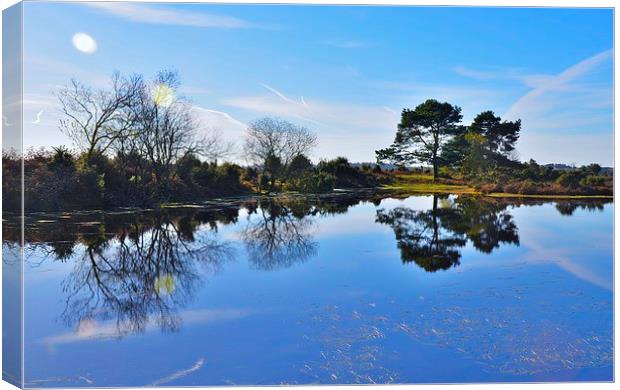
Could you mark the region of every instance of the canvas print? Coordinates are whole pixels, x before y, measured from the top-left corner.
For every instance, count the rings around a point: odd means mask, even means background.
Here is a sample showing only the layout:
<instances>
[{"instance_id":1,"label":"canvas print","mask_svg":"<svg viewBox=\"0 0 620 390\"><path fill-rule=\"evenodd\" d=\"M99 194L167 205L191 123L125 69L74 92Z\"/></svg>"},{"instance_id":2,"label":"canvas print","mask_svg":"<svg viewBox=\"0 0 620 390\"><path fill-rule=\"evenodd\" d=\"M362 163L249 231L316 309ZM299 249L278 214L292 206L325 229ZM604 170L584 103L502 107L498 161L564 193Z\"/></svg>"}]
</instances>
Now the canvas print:
<instances>
[{"instance_id":1,"label":"canvas print","mask_svg":"<svg viewBox=\"0 0 620 390\"><path fill-rule=\"evenodd\" d=\"M494 382L613 382L613 71L613 8L442 7L422 6L23 1L3 11L3 147L2 152L3 380L24 388L469 383Z\"/></svg>"}]
</instances>

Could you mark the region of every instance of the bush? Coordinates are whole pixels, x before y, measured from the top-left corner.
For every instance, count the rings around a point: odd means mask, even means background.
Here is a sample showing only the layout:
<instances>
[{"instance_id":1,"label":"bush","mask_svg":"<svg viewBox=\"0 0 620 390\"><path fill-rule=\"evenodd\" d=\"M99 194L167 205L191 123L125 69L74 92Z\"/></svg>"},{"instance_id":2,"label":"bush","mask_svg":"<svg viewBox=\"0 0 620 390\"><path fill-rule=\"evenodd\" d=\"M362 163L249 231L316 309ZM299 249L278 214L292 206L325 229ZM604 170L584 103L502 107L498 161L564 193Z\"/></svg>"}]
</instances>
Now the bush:
<instances>
[{"instance_id":1,"label":"bush","mask_svg":"<svg viewBox=\"0 0 620 390\"><path fill-rule=\"evenodd\" d=\"M581 179L581 174L576 171L568 171L563 173L557 178L556 183L557 183L564 187L571 188L575 188L579 187Z\"/></svg>"},{"instance_id":2,"label":"bush","mask_svg":"<svg viewBox=\"0 0 620 390\"><path fill-rule=\"evenodd\" d=\"M585 186L601 186L605 185L607 178L608 177L596 175L591 175L586 177L579 182L580 185Z\"/></svg>"},{"instance_id":3,"label":"bush","mask_svg":"<svg viewBox=\"0 0 620 390\"><path fill-rule=\"evenodd\" d=\"M218 195L230 195L247 192L247 188L241 184L242 168L234 164L226 163L219 165L215 162L204 162L199 165L191 169L191 182L201 196Z\"/></svg>"},{"instance_id":4,"label":"bush","mask_svg":"<svg viewBox=\"0 0 620 390\"><path fill-rule=\"evenodd\" d=\"M290 181L286 184L285 189L307 193L324 193L332 191L335 185L336 179L333 175L323 172L319 172L315 173L311 173Z\"/></svg>"},{"instance_id":5,"label":"bush","mask_svg":"<svg viewBox=\"0 0 620 390\"><path fill-rule=\"evenodd\" d=\"M342 188L350 188L371 187L376 185L377 181L374 174L368 171L359 170L351 166L347 158L343 157L338 157L331 160L322 160L317 166L317 172L327 173L335 178L335 187Z\"/></svg>"},{"instance_id":6,"label":"bush","mask_svg":"<svg viewBox=\"0 0 620 390\"><path fill-rule=\"evenodd\" d=\"M295 156L287 166L287 172L288 176L293 177L298 177L312 170L313 168L312 162L303 154L300 154Z\"/></svg>"}]
</instances>

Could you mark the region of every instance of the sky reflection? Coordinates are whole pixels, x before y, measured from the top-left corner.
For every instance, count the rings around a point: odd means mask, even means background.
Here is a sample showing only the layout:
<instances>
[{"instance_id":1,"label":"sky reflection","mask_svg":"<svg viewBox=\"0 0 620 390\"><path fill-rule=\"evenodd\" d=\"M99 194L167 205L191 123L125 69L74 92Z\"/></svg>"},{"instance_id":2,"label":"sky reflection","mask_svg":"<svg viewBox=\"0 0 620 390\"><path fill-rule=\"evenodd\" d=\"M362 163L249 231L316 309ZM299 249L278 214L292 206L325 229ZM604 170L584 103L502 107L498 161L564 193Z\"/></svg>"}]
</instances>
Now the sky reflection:
<instances>
[{"instance_id":1,"label":"sky reflection","mask_svg":"<svg viewBox=\"0 0 620 390\"><path fill-rule=\"evenodd\" d=\"M27 219L25 315L26 378L30 386L200 385L310 383L422 383L484 381L611 380L612 368L612 202L564 204L460 197L397 197L370 193L362 196L347 194L323 198L244 199L218 205L144 213L123 212L31 215ZM8 222L3 246L10 246L11 232ZM443 361L446 365L432 366L428 361Z\"/></svg>"}]
</instances>

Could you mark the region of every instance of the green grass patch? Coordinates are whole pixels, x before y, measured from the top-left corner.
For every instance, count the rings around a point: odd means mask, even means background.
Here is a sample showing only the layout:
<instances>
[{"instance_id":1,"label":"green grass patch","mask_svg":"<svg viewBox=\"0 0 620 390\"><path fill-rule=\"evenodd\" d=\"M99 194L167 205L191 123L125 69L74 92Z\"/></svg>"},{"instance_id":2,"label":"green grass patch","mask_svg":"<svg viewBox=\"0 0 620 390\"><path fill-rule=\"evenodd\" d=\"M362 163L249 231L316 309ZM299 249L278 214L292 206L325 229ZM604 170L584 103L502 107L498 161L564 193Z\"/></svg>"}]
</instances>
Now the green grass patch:
<instances>
[{"instance_id":1,"label":"green grass patch","mask_svg":"<svg viewBox=\"0 0 620 390\"><path fill-rule=\"evenodd\" d=\"M437 183L433 184L433 183L428 184L424 183L400 183L398 184L387 185L383 187L384 189L402 191L402 192L419 193L437 193L460 194L469 194L476 195L480 193L473 188L468 186Z\"/></svg>"},{"instance_id":2,"label":"green grass patch","mask_svg":"<svg viewBox=\"0 0 620 390\"><path fill-rule=\"evenodd\" d=\"M432 193L449 194L481 195L496 198L511 198L556 199L613 199L613 195L579 195L557 194L530 194L508 193L483 193L473 187L466 184L459 180L441 179L434 181L432 175L419 173L399 173L395 175L394 182L382 187L388 190L397 191L401 193L424 193L428 194Z\"/></svg>"},{"instance_id":3,"label":"green grass patch","mask_svg":"<svg viewBox=\"0 0 620 390\"><path fill-rule=\"evenodd\" d=\"M396 174L394 182L384 186L381 188L407 193L428 193L459 194L479 195L478 191L472 187L464 184L460 184L445 182L440 179L434 181L432 175L419 173L401 173L397 175Z\"/></svg>"},{"instance_id":4,"label":"green grass patch","mask_svg":"<svg viewBox=\"0 0 620 390\"><path fill-rule=\"evenodd\" d=\"M502 193L490 193L485 195L489 197L500 198L532 198L555 199L613 199L613 195L552 195L544 194L546 195L538 194L524 194Z\"/></svg>"},{"instance_id":5,"label":"green grass patch","mask_svg":"<svg viewBox=\"0 0 620 390\"><path fill-rule=\"evenodd\" d=\"M400 181L410 183L434 183L432 175L420 173L400 173L396 175L396 181Z\"/></svg>"}]
</instances>

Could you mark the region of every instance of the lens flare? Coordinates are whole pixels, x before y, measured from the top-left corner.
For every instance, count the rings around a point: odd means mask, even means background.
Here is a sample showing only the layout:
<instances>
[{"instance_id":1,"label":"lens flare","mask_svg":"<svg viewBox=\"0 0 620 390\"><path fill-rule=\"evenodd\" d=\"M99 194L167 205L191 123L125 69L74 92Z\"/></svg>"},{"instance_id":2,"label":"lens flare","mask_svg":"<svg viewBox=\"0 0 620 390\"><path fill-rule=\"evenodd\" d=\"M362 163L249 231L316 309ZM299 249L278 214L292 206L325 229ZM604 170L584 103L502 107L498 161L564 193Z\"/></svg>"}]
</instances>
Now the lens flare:
<instances>
[{"instance_id":1,"label":"lens flare","mask_svg":"<svg viewBox=\"0 0 620 390\"><path fill-rule=\"evenodd\" d=\"M159 84L154 87L152 92L152 96L154 103L158 106L164 107L168 107L174 103L175 99L174 90L168 86L164 84Z\"/></svg>"},{"instance_id":2,"label":"lens flare","mask_svg":"<svg viewBox=\"0 0 620 390\"><path fill-rule=\"evenodd\" d=\"M79 51L88 54L93 54L97 49L97 44L95 40L89 35L85 33L80 32L73 35L72 42L75 48Z\"/></svg>"},{"instance_id":3,"label":"lens flare","mask_svg":"<svg viewBox=\"0 0 620 390\"><path fill-rule=\"evenodd\" d=\"M175 279L170 275L166 274L156 278L154 284L154 288L157 294L161 296L170 295L175 289Z\"/></svg>"}]
</instances>

